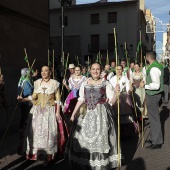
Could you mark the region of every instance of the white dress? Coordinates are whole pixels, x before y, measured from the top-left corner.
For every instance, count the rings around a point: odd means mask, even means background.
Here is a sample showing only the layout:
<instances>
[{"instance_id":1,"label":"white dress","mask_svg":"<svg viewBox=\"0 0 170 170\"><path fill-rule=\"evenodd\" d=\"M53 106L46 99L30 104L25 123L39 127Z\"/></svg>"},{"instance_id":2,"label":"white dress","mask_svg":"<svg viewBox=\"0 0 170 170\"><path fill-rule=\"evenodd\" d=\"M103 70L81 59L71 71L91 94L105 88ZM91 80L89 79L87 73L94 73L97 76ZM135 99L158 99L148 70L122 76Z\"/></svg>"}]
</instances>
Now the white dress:
<instances>
[{"instance_id":1,"label":"white dress","mask_svg":"<svg viewBox=\"0 0 170 170\"><path fill-rule=\"evenodd\" d=\"M28 97L34 101L32 109L30 111L29 120L28 118L27 142L27 146L26 155L27 159L34 160L35 160L39 159L40 155L43 155L47 157L47 159L51 160L56 152L58 147L57 140L58 131L56 117L56 107L54 104L50 105L50 97L49 98L49 102L47 101L44 106L43 100L39 100L39 102L36 102L39 97L44 95L48 96L53 96L54 98L53 99L55 103L60 104L60 97L59 84L56 80L50 79L50 84L46 86L41 86L42 79L38 79L38 80L34 82L34 92L32 97ZM34 96L35 98L37 100L34 100Z\"/></svg>"},{"instance_id":2,"label":"white dress","mask_svg":"<svg viewBox=\"0 0 170 170\"><path fill-rule=\"evenodd\" d=\"M110 83L112 84L113 88L116 88L116 84L118 83L120 87L120 120L121 124L125 124L132 123L134 122L134 118L132 110L133 105L129 95L128 96L128 92L130 88L130 82L126 76L123 76L119 79L117 79L117 75L115 75L112 79L111 77ZM113 107L115 113L117 113L117 105L116 103Z\"/></svg>"}]
</instances>

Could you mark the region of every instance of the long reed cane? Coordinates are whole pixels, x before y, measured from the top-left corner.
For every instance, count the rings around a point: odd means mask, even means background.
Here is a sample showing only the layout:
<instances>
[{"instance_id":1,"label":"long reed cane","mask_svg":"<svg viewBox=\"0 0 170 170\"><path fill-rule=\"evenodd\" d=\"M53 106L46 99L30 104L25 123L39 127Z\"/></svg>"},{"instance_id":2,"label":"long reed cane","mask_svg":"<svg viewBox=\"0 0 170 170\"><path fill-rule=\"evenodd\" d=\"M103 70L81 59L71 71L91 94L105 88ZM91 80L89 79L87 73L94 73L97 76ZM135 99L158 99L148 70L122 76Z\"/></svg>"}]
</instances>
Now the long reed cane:
<instances>
[{"instance_id":1,"label":"long reed cane","mask_svg":"<svg viewBox=\"0 0 170 170\"><path fill-rule=\"evenodd\" d=\"M107 51L106 60L106 64L109 64L109 58L108 49Z\"/></svg>"},{"instance_id":2,"label":"long reed cane","mask_svg":"<svg viewBox=\"0 0 170 170\"><path fill-rule=\"evenodd\" d=\"M136 105L134 97L134 92L132 90L132 98L135 111L136 119L137 120L138 132L139 138L140 136L140 131L139 124L138 120L137 113Z\"/></svg>"},{"instance_id":3,"label":"long reed cane","mask_svg":"<svg viewBox=\"0 0 170 170\"><path fill-rule=\"evenodd\" d=\"M50 58L50 52L48 48L48 67L50 64L50 60L49 62Z\"/></svg>"},{"instance_id":4,"label":"long reed cane","mask_svg":"<svg viewBox=\"0 0 170 170\"><path fill-rule=\"evenodd\" d=\"M34 59L32 65L31 64L31 69L32 69L34 64L36 60L37 59Z\"/></svg>"},{"instance_id":5,"label":"long reed cane","mask_svg":"<svg viewBox=\"0 0 170 170\"><path fill-rule=\"evenodd\" d=\"M77 55L77 64L79 65L80 64L79 61L79 57Z\"/></svg>"},{"instance_id":6,"label":"long reed cane","mask_svg":"<svg viewBox=\"0 0 170 170\"><path fill-rule=\"evenodd\" d=\"M142 117L142 148L144 145L144 127L143 118L143 114L141 111ZM142 45L140 49L141 65L141 71L143 68L143 64L142 51ZM143 102L143 98L142 87L141 89L141 106L143 106L142 100ZM142 42L142 33L140 29L140 42Z\"/></svg>"},{"instance_id":7,"label":"long reed cane","mask_svg":"<svg viewBox=\"0 0 170 170\"><path fill-rule=\"evenodd\" d=\"M64 62L64 52L62 52L62 64L63 68L65 63Z\"/></svg>"},{"instance_id":8,"label":"long reed cane","mask_svg":"<svg viewBox=\"0 0 170 170\"><path fill-rule=\"evenodd\" d=\"M143 64L142 51L142 46L141 44L140 53L141 59L140 57L141 61L141 69ZM142 42L142 38L141 31L140 29L140 42Z\"/></svg>"},{"instance_id":9,"label":"long reed cane","mask_svg":"<svg viewBox=\"0 0 170 170\"><path fill-rule=\"evenodd\" d=\"M142 147L144 147L144 127L143 116L143 112L141 112L142 120ZM141 106L144 107L144 103L142 102L143 100L143 95L142 90L143 88L141 86ZM143 107L143 109L144 109L144 108Z\"/></svg>"},{"instance_id":10,"label":"long reed cane","mask_svg":"<svg viewBox=\"0 0 170 170\"><path fill-rule=\"evenodd\" d=\"M125 41L125 55L128 68L129 66L128 56L127 47L127 43Z\"/></svg>"},{"instance_id":11,"label":"long reed cane","mask_svg":"<svg viewBox=\"0 0 170 170\"><path fill-rule=\"evenodd\" d=\"M25 56L27 60L28 67L30 70L30 65L28 60L28 56L27 53L26 48L24 48Z\"/></svg>"},{"instance_id":12,"label":"long reed cane","mask_svg":"<svg viewBox=\"0 0 170 170\"><path fill-rule=\"evenodd\" d=\"M69 53L68 53L66 62L66 66L64 74L64 80L66 77L66 72L68 67L68 63ZM62 84L61 94L61 98L62 97L64 86L64 84Z\"/></svg>"},{"instance_id":13,"label":"long reed cane","mask_svg":"<svg viewBox=\"0 0 170 170\"><path fill-rule=\"evenodd\" d=\"M88 68L87 72L87 74L88 72L87 77L89 77L89 72L90 62L89 55L88 57L88 66L87 70Z\"/></svg>"},{"instance_id":14,"label":"long reed cane","mask_svg":"<svg viewBox=\"0 0 170 170\"><path fill-rule=\"evenodd\" d=\"M118 115L118 170L120 170L121 163L120 160L120 103L119 99L120 99L119 93L117 93L117 101ZM114 45L115 43L115 47L116 61L116 67L117 69L118 62L117 47L117 46L116 31L114 27L114 43L115 41ZM117 77L117 85L118 83L118 75Z\"/></svg>"}]
</instances>

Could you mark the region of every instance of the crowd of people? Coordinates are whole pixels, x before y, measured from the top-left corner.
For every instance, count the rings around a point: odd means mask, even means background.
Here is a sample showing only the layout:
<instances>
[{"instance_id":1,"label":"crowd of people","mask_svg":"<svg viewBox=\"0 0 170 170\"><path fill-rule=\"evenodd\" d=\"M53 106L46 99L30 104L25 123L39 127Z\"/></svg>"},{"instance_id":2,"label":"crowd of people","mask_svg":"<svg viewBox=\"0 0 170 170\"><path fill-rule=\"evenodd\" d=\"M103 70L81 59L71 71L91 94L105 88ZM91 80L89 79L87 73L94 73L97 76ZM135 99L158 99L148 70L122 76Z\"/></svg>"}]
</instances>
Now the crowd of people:
<instances>
[{"instance_id":1,"label":"crowd of people","mask_svg":"<svg viewBox=\"0 0 170 170\"><path fill-rule=\"evenodd\" d=\"M93 62L89 67L79 65L69 64L67 76L63 78L60 82L51 78L52 70L49 66L45 65L41 68L41 77L38 76L38 69L32 74L28 68L21 69L21 77L18 84L18 94L17 99L20 103L21 112L20 131L20 141L18 149L18 154L25 154L26 159L33 160L43 159L46 166L50 160L54 160L56 153L62 154L67 162L70 169L78 169L109 170L118 166L118 142L117 129L121 128L121 135L126 136L141 133L141 127L136 123L142 119L149 118L150 126L150 138L145 142L151 144L145 148L152 149L157 149L161 148L163 143L161 126L159 112L159 101L168 102L169 72L168 66L160 64L156 60L156 53L153 51L146 53L146 59L149 63L143 67L138 63L131 61L129 65L126 65L126 60L122 60L120 64L113 61L103 67L100 62ZM3 76L0 74L0 89L3 89ZM64 145L64 153L61 153L60 145ZM118 127L117 119L120 114L120 127ZM120 109L118 109L118 102L120 105Z\"/></svg>"}]
</instances>

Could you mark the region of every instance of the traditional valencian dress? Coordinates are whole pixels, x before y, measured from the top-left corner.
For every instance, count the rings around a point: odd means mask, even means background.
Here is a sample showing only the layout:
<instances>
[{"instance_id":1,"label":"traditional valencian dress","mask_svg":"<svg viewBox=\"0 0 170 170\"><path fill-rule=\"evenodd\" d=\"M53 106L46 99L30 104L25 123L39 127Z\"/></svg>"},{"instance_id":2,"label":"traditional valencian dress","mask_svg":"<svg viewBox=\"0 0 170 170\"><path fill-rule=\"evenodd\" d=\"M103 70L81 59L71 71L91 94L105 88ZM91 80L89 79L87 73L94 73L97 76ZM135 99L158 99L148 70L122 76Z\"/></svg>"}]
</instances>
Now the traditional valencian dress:
<instances>
[{"instance_id":1,"label":"traditional valencian dress","mask_svg":"<svg viewBox=\"0 0 170 170\"><path fill-rule=\"evenodd\" d=\"M133 133L135 129L136 131L137 126L136 122L135 122L133 110L133 105L129 95L128 96L128 92L130 88L130 82L127 77L122 75L123 76L119 79L117 79L117 75L114 76L114 77L110 79L110 83L112 84L113 88L115 88L118 80L118 83L120 87L120 121L122 129L122 134L127 135L129 135L132 131L133 128ZM117 113L118 110L117 105L116 103L113 107L114 112Z\"/></svg>"},{"instance_id":2,"label":"traditional valencian dress","mask_svg":"<svg viewBox=\"0 0 170 170\"><path fill-rule=\"evenodd\" d=\"M51 79L49 80L49 84L45 86L41 85L42 81L42 79L38 79L38 80L34 82L34 91L33 96L28 98L32 99L33 105L32 110L31 108L28 122L28 126L27 143L26 158L32 160L36 160L38 159L43 155L46 159L51 160L56 152L58 148L57 143L57 138L58 132L56 118L56 104L60 104L60 96L59 83L55 80Z\"/></svg>"},{"instance_id":3,"label":"traditional valencian dress","mask_svg":"<svg viewBox=\"0 0 170 170\"><path fill-rule=\"evenodd\" d=\"M140 82L143 81L145 82L145 77L143 73L141 71L139 75L136 75L134 71L131 76L131 82L133 83L134 91L134 98L136 106L137 111L139 114L139 112L143 114L144 117L147 117L147 111L145 103L145 89L141 87L140 86Z\"/></svg>"},{"instance_id":4,"label":"traditional valencian dress","mask_svg":"<svg viewBox=\"0 0 170 170\"><path fill-rule=\"evenodd\" d=\"M121 121L120 119L121 124L133 123L131 122L133 121L132 106L133 106L130 98L128 94L128 92L130 88L130 83L127 77L126 76L122 76L121 78L117 80L117 77L116 74L112 79L111 77L110 83L112 84L113 88L116 88L117 81L118 81L118 83L120 87L120 115ZM117 109L116 106L118 105L116 104L113 106L116 112Z\"/></svg>"},{"instance_id":5,"label":"traditional valencian dress","mask_svg":"<svg viewBox=\"0 0 170 170\"><path fill-rule=\"evenodd\" d=\"M83 111L80 114L78 118L75 118L70 136L68 142L66 149L66 153L65 155L70 164L71 168L75 170L79 169L84 170L82 169L89 170L87 169L94 170L108 170L117 167L118 158L117 151L117 145L116 126L113 111L112 113L112 108L109 103L105 102L107 97L110 101L114 96L115 94L112 87L110 83L105 80L102 81L102 84L98 85L89 85L88 83L89 77L82 85L80 89L78 100L84 102L81 107L84 107Z\"/></svg>"},{"instance_id":6,"label":"traditional valencian dress","mask_svg":"<svg viewBox=\"0 0 170 170\"><path fill-rule=\"evenodd\" d=\"M72 113L77 102L77 99L79 95L79 91L81 84L87 79L85 78L87 77L83 76L79 79L75 79L74 76L71 76L68 81L69 83L69 87L71 90L71 91L68 95L65 101L64 108L64 114L67 114L71 116Z\"/></svg>"}]
</instances>

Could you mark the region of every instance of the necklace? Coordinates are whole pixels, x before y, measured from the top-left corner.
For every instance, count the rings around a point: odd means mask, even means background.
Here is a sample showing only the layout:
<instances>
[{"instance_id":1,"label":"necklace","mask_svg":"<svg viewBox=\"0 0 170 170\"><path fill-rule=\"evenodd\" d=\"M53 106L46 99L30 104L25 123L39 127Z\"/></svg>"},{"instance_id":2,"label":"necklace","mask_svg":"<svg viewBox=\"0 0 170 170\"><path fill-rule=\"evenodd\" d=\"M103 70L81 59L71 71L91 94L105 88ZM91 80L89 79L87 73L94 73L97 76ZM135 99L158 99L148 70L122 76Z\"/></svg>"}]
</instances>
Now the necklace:
<instances>
[{"instance_id":1,"label":"necklace","mask_svg":"<svg viewBox=\"0 0 170 170\"><path fill-rule=\"evenodd\" d=\"M122 76L117 76L118 80L120 80Z\"/></svg>"},{"instance_id":2,"label":"necklace","mask_svg":"<svg viewBox=\"0 0 170 170\"><path fill-rule=\"evenodd\" d=\"M95 82L96 84L99 79L100 81L100 78L96 79L95 80L92 76L92 78Z\"/></svg>"},{"instance_id":3,"label":"necklace","mask_svg":"<svg viewBox=\"0 0 170 170\"><path fill-rule=\"evenodd\" d=\"M82 76L81 75L79 76L75 75L74 77L73 75L73 79L78 79L78 82L80 80Z\"/></svg>"},{"instance_id":4,"label":"necklace","mask_svg":"<svg viewBox=\"0 0 170 170\"><path fill-rule=\"evenodd\" d=\"M43 81L47 83L50 79L50 78L46 80L44 78Z\"/></svg>"}]
</instances>

